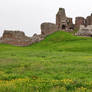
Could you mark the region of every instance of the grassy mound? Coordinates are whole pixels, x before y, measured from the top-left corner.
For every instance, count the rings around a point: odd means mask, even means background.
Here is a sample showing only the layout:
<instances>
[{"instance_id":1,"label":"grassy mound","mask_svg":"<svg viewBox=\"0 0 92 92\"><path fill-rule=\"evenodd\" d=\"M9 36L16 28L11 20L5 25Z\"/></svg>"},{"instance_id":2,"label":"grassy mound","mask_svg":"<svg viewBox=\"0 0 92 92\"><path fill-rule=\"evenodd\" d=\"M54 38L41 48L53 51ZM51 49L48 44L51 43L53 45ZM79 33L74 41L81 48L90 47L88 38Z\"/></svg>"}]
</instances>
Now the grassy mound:
<instances>
[{"instance_id":1,"label":"grassy mound","mask_svg":"<svg viewBox=\"0 0 92 92\"><path fill-rule=\"evenodd\" d=\"M91 41L92 43L92 38L88 37L84 37L74 36L72 34L65 32L60 31L53 33L53 34L46 37L45 40L44 40L41 42L37 44L32 45L31 47L35 48L38 49L36 48L43 49L50 49L51 51L51 49L55 51L56 50L71 51L80 51L91 52L91 50L90 50L92 46Z\"/></svg>"}]
</instances>

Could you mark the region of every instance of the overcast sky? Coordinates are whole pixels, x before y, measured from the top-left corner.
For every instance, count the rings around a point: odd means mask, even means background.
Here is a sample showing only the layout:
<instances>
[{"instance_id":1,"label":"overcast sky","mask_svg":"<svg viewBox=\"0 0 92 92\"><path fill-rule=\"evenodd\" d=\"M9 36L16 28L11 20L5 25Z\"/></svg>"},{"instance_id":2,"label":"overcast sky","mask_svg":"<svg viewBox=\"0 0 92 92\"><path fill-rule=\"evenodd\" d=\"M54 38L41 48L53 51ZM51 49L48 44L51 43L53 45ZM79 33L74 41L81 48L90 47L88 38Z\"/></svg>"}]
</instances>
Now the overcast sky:
<instances>
[{"instance_id":1,"label":"overcast sky","mask_svg":"<svg viewBox=\"0 0 92 92\"><path fill-rule=\"evenodd\" d=\"M0 37L2 34L4 29L5 30L18 30L23 31L27 34L25 35L31 36L35 33L40 33L40 24L44 22L51 22L55 23L55 17L58 10L58 8L62 7L66 9L66 13L68 17L72 17L75 18L77 16L83 16L85 17L91 14L92 12L92 0L0 0Z\"/></svg>"}]
</instances>

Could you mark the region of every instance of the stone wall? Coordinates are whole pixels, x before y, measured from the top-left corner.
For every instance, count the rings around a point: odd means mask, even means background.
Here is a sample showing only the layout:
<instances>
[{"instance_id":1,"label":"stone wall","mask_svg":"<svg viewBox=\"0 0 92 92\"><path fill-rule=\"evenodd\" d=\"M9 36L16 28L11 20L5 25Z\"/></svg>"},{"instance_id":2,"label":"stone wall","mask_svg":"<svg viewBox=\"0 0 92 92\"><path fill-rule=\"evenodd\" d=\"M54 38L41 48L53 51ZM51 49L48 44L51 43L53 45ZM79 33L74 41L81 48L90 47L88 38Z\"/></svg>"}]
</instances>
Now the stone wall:
<instances>
[{"instance_id":1,"label":"stone wall","mask_svg":"<svg viewBox=\"0 0 92 92\"><path fill-rule=\"evenodd\" d=\"M58 31L57 25L53 23L45 23L41 24L41 33L45 38L48 34L49 35L57 31Z\"/></svg>"},{"instance_id":2,"label":"stone wall","mask_svg":"<svg viewBox=\"0 0 92 92\"><path fill-rule=\"evenodd\" d=\"M25 36L24 32L18 31L11 31L5 30L2 37L0 39L0 43L11 44L11 45L20 46L27 46L40 41L44 39L41 35L38 35L36 34L31 37L29 37Z\"/></svg>"},{"instance_id":3,"label":"stone wall","mask_svg":"<svg viewBox=\"0 0 92 92\"><path fill-rule=\"evenodd\" d=\"M56 15L56 25L58 26L58 30L62 30L62 29L67 26L67 19L66 15L65 10L64 8L59 8L59 10L57 14ZM65 27L63 27L63 26L64 26Z\"/></svg>"},{"instance_id":4,"label":"stone wall","mask_svg":"<svg viewBox=\"0 0 92 92\"><path fill-rule=\"evenodd\" d=\"M92 37L92 25L89 25L85 27L84 25L80 25L80 29L79 30L75 35L80 36L87 36Z\"/></svg>"},{"instance_id":5,"label":"stone wall","mask_svg":"<svg viewBox=\"0 0 92 92\"><path fill-rule=\"evenodd\" d=\"M92 13L90 17L89 15L86 19L86 25L92 25Z\"/></svg>"},{"instance_id":6,"label":"stone wall","mask_svg":"<svg viewBox=\"0 0 92 92\"><path fill-rule=\"evenodd\" d=\"M75 22L75 28L78 29L80 28L80 25L85 25L85 18L83 17L76 17Z\"/></svg>"},{"instance_id":7,"label":"stone wall","mask_svg":"<svg viewBox=\"0 0 92 92\"><path fill-rule=\"evenodd\" d=\"M5 30L2 37L0 39L0 43L9 44L17 46L26 46L30 45L34 43L40 42L40 41L44 40L44 39L46 36L51 34L57 31L58 29L56 24L50 23L44 23L42 24L41 25L41 34L39 35L35 34L31 37L27 37L24 32L20 31L17 31Z\"/></svg>"},{"instance_id":8,"label":"stone wall","mask_svg":"<svg viewBox=\"0 0 92 92\"><path fill-rule=\"evenodd\" d=\"M80 25L89 26L87 25L92 25L92 14L86 18L82 17L76 17L75 20L75 24L73 24L72 18L68 18L66 15L65 9L63 8L59 8L59 10L57 14L56 15L56 25L58 26L58 30L63 30L67 31L65 30L75 29L79 29L80 27Z\"/></svg>"},{"instance_id":9,"label":"stone wall","mask_svg":"<svg viewBox=\"0 0 92 92\"><path fill-rule=\"evenodd\" d=\"M92 25L92 13L89 17L88 15L87 18L81 17L76 17L75 22L75 28L78 29L80 28L80 25L89 26L87 25Z\"/></svg>"},{"instance_id":10,"label":"stone wall","mask_svg":"<svg viewBox=\"0 0 92 92\"><path fill-rule=\"evenodd\" d=\"M10 38L15 39L21 39L25 37L26 37L24 33L25 32L19 31L11 31L5 30L2 38L7 39L7 38L12 39Z\"/></svg>"},{"instance_id":11,"label":"stone wall","mask_svg":"<svg viewBox=\"0 0 92 92\"><path fill-rule=\"evenodd\" d=\"M57 14L56 15L56 25L58 26L58 30L65 30L69 29L69 30L74 28L72 20L72 18L68 18L66 15L65 10L64 8L60 8Z\"/></svg>"},{"instance_id":12,"label":"stone wall","mask_svg":"<svg viewBox=\"0 0 92 92\"><path fill-rule=\"evenodd\" d=\"M74 29L74 26L72 18L67 18L67 29Z\"/></svg>"}]
</instances>

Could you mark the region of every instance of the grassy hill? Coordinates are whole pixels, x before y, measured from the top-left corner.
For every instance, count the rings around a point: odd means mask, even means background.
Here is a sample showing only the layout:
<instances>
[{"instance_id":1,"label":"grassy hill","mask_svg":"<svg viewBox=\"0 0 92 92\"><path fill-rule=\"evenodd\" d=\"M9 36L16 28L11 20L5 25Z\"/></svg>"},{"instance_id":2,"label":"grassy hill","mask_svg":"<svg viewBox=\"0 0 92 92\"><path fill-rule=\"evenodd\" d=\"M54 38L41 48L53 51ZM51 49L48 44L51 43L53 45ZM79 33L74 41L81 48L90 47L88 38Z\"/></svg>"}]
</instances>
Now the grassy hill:
<instances>
[{"instance_id":1,"label":"grassy hill","mask_svg":"<svg viewBox=\"0 0 92 92\"><path fill-rule=\"evenodd\" d=\"M53 33L53 34L46 37L45 40L27 47L18 47L10 45L4 44L0 44L0 88L0 92L45 92L74 92L75 89L75 92L92 92L92 47L92 38L72 36L72 34L60 31L57 32Z\"/></svg>"}]
</instances>

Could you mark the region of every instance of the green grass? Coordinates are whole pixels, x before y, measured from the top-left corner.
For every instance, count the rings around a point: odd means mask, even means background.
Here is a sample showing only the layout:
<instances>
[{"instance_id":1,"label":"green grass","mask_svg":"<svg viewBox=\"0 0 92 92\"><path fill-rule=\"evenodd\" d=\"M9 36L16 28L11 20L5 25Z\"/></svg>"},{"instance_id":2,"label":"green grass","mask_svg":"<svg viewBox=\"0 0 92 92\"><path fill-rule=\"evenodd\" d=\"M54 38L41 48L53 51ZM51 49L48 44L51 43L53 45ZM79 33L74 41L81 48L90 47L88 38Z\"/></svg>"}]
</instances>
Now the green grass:
<instances>
[{"instance_id":1,"label":"green grass","mask_svg":"<svg viewBox=\"0 0 92 92\"><path fill-rule=\"evenodd\" d=\"M44 80L57 80L72 79L76 85L81 85L72 87L72 89L82 87L88 88L90 90L90 85L86 86L84 85L86 81L88 83L92 82L92 38L86 37L82 37L72 36L72 34L60 31L54 33L53 33L53 34L46 37L45 40L27 47L18 47L10 45L4 44L0 44L0 80L4 80L11 81L11 80L23 78L24 79L28 78L31 79L40 79L40 78ZM55 90L55 89L57 90L58 87L53 87L52 85L52 89ZM32 84L28 83L34 87L35 83ZM22 91L13 91L16 92L24 92ZM49 91L52 92L59 92L59 91ZM46 85L47 89L48 87L48 82ZM86 92L86 91L78 91L79 92ZM70 84L69 86L73 85L74 84ZM31 92L29 91L23 91L26 92ZM14 92L12 91L8 90L10 91L8 92ZM60 91L60 92L64 92L66 91ZM5 92L7 91L3 91L1 92ZM92 92L91 91L87 91L88 92ZM64 87L67 88L65 85ZM40 87L39 84L38 87ZM63 87L64 86L60 86L61 87ZM41 91L44 92L46 91ZM59 87L59 83L58 85ZM71 86L70 89L71 90ZM26 86L26 83L25 84Z\"/></svg>"}]
</instances>

